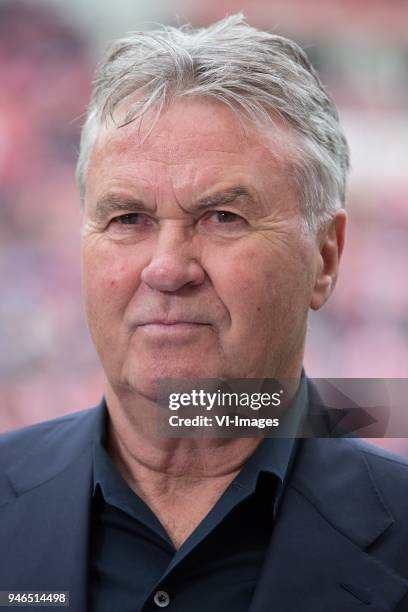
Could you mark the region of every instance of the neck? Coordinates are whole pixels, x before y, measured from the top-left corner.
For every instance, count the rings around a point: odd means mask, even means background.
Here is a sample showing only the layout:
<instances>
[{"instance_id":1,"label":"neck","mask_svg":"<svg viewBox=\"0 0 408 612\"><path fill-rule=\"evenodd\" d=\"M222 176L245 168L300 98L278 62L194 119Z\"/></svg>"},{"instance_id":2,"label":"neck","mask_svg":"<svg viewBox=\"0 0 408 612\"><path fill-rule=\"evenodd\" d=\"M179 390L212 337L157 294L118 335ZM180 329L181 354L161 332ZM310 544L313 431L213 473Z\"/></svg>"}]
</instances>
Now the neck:
<instances>
[{"instance_id":1,"label":"neck","mask_svg":"<svg viewBox=\"0 0 408 612\"><path fill-rule=\"evenodd\" d=\"M163 411L152 402L141 397L123 402L109 387L106 392L109 415L107 434L108 439L107 450L116 466L131 488L143 499L163 525L176 548L182 544L212 508L238 473L247 459L255 450L263 439L257 438L247 438L171 439L159 436L156 430L155 418L159 418Z\"/></svg>"},{"instance_id":2,"label":"neck","mask_svg":"<svg viewBox=\"0 0 408 612\"><path fill-rule=\"evenodd\" d=\"M141 396L119 397L109 385L106 390L106 396L109 414L108 429L108 452L126 478L136 481L141 472L148 471L156 477L161 476L170 481L174 479L178 481L193 482L198 480L223 478L231 474L236 474L261 441L261 438L169 438L158 433L160 419L165 418L162 408L153 401Z\"/></svg>"}]
</instances>

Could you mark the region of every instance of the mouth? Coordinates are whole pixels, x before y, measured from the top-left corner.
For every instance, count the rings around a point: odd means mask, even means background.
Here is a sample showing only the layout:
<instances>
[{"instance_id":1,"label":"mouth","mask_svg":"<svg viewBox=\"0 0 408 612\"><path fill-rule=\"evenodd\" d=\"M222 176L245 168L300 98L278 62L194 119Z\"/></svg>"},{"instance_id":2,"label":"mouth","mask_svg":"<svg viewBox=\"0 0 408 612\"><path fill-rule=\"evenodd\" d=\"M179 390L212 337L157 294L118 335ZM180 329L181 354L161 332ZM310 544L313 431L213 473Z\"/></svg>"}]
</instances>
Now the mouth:
<instances>
[{"instance_id":1,"label":"mouth","mask_svg":"<svg viewBox=\"0 0 408 612\"><path fill-rule=\"evenodd\" d=\"M157 319L148 321L140 325L142 326L157 325L167 326L190 325L208 325L208 323L198 321L190 320L164 320Z\"/></svg>"},{"instance_id":2,"label":"mouth","mask_svg":"<svg viewBox=\"0 0 408 612\"><path fill-rule=\"evenodd\" d=\"M209 326L210 324L202 322L187 320L152 320L139 325L139 329L144 333L151 336L169 336L171 337L191 335L200 331Z\"/></svg>"}]
</instances>

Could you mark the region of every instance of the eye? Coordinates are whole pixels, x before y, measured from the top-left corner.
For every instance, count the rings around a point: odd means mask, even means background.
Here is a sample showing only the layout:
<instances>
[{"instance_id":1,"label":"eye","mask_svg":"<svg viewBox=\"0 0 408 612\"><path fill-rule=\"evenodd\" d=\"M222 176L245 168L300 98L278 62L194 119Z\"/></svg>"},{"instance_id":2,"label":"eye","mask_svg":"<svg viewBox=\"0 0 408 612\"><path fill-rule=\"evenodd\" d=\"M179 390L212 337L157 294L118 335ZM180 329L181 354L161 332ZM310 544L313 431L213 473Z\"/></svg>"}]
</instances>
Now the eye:
<instances>
[{"instance_id":1,"label":"eye","mask_svg":"<svg viewBox=\"0 0 408 612\"><path fill-rule=\"evenodd\" d=\"M111 222L116 223L120 225L138 225L146 222L146 216L139 213L128 213L114 218Z\"/></svg>"},{"instance_id":2,"label":"eye","mask_svg":"<svg viewBox=\"0 0 408 612\"><path fill-rule=\"evenodd\" d=\"M154 225L154 220L149 216L143 213L134 212L130 213L126 213L113 218L109 224L110 229L114 229L117 231L135 230L139 231L146 230Z\"/></svg>"},{"instance_id":3,"label":"eye","mask_svg":"<svg viewBox=\"0 0 408 612\"><path fill-rule=\"evenodd\" d=\"M200 220L199 226L202 232L215 237L233 237L239 236L248 230L248 223L245 218L235 212L224 210L214 210L212 211L208 211Z\"/></svg>"},{"instance_id":4,"label":"eye","mask_svg":"<svg viewBox=\"0 0 408 612\"><path fill-rule=\"evenodd\" d=\"M229 211L225 211L219 210L221 211L215 211L209 212L206 218L210 221L214 223L221 224L245 223L245 220L239 215L233 212Z\"/></svg>"},{"instance_id":5,"label":"eye","mask_svg":"<svg viewBox=\"0 0 408 612\"><path fill-rule=\"evenodd\" d=\"M119 215L111 219L107 226L107 230L110 235L114 237L123 238L136 237L141 238L151 233L151 232L155 225L155 221L147 214L136 212L132 212Z\"/></svg>"}]
</instances>

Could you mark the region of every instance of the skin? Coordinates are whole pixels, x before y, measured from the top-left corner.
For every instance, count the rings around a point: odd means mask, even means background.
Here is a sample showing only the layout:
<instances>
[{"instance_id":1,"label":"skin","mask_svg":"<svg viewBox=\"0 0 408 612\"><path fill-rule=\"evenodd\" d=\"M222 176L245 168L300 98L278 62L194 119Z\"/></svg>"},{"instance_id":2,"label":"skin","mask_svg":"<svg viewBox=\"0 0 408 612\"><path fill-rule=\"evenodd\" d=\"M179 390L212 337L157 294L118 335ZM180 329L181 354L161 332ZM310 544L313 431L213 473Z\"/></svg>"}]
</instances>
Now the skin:
<instances>
[{"instance_id":1,"label":"skin","mask_svg":"<svg viewBox=\"0 0 408 612\"><path fill-rule=\"evenodd\" d=\"M175 102L161 117L146 139L134 124L118 129L113 126L102 129L91 155L86 178L86 193L82 232L83 285L85 306L91 334L106 374L106 397L110 415L109 446L111 456L133 489L150 505L178 546L214 504L260 441L256 439L171 440L158 437L153 428L157 380L164 377L209 378L300 378L309 308L318 309L327 301L335 285L344 238L345 215L342 210L316 234L302 230L298 195L294 186L289 153L293 135L286 131L262 134L248 123L245 134L232 112L221 104L200 100ZM189 500L189 518L185 514L186 496Z\"/></svg>"}]
</instances>

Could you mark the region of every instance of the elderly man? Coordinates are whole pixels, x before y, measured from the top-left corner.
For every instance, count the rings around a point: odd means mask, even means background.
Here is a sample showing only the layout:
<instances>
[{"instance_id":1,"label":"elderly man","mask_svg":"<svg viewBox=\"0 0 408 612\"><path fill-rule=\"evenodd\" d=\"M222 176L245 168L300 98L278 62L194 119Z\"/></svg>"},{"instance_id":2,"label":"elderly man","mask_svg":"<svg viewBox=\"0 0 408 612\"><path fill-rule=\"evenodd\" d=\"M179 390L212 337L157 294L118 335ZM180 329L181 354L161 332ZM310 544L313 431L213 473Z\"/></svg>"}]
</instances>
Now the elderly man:
<instances>
[{"instance_id":1,"label":"elderly man","mask_svg":"<svg viewBox=\"0 0 408 612\"><path fill-rule=\"evenodd\" d=\"M298 392L290 407L296 421L307 409L311 391L302 369L308 311L323 306L335 287L345 234L344 204L348 149L334 105L302 50L287 39L251 28L238 14L205 29L175 28L133 33L116 43L99 69L81 143L78 178L83 206L82 249L84 298L89 327L106 376L105 398L96 408L2 436L0 446L1 468L0 531L3 559L0 569L0 590L69 592L71 610L96 612L147 611L165 607L180 612L219 611L335 612L407 610L408 541L407 532L408 496L400 493L408 483L407 463L362 443L340 440L246 437L165 437L156 431L163 409L157 405L160 380L169 379L295 379Z\"/></svg>"}]
</instances>

